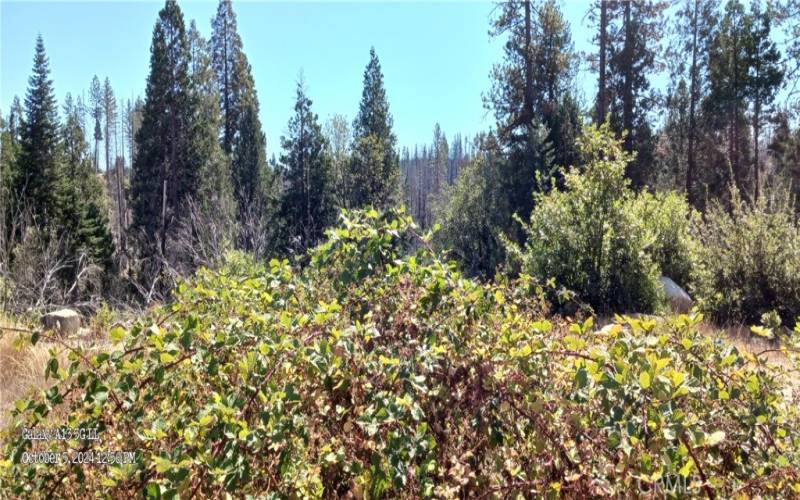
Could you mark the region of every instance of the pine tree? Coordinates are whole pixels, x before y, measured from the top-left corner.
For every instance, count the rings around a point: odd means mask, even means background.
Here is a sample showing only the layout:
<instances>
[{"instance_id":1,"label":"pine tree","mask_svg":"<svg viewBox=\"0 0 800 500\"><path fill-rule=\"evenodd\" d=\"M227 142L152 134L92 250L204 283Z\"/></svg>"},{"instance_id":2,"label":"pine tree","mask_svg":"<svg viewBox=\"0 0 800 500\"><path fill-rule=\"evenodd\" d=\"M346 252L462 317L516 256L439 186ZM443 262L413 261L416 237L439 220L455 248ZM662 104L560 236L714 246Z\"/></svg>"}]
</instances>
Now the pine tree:
<instances>
[{"instance_id":1,"label":"pine tree","mask_svg":"<svg viewBox=\"0 0 800 500\"><path fill-rule=\"evenodd\" d=\"M140 97L138 97L133 101L129 100L127 101L125 127L125 133L127 137L129 155L131 166L134 162L137 155L137 149L135 137L140 127L141 127L142 115L144 104Z\"/></svg>"},{"instance_id":2,"label":"pine tree","mask_svg":"<svg viewBox=\"0 0 800 500\"><path fill-rule=\"evenodd\" d=\"M105 168L107 175L111 172L112 160L114 154L112 148L112 138L115 134L115 130L117 115L117 110L116 99L109 79L106 78L103 85L102 96L102 112L104 120L105 150ZM110 175L108 180L110 188L112 185Z\"/></svg>"},{"instance_id":3,"label":"pine tree","mask_svg":"<svg viewBox=\"0 0 800 500\"><path fill-rule=\"evenodd\" d=\"M691 98L689 86L683 77L679 77L678 83L671 82L668 88L664 110L665 116L664 123L659 132L656 141L654 170L658 173L651 181L654 187L665 190L678 190L685 186L687 176L689 140L691 136L690 103Z\"/></svg>"},{"instance_id":4,"label":"pine tree","mask_svg":"<svg viewBox=\"0 0 800 500\"><path fill-rule=\"evenodd\" d=\"M333 114L326 123L324 129L328 151L332 164L332 174L335 196L335 203L337 207L349 208L348 204L352 182L350 170L350 163L351 153L350 149L351 137L350 125L345 117L339 114Z\"/></svg>"},{"instance_id":5,"label":"pine tree","mask_svg":"<svg viewBox=\"0 0 800 500\"><path fill-rule=\"evenodd\" d=\"M193 125L193 130L189 138L191 142L190 152L193 156L193 162L200 166L197 197L205 211L225 220L233 214L228 213L232 196L230 162L222 150L217 136L221 121L219 91L212 65L209 43L202 37L193 20L187 34L191 59L190 68L191 91L190 96L197 111Z\"/></svg>"},{"instance_id":6,"label":"pine tree","mask_svg":"<svg viewBox=\"0 0 800 500\"><path fill-rule=\"evenodd\" d=\"M36 43L33 70L25 100L25 119L20 140L21 145L16 175L12 188L16 200L25 208L30 210L36 223L42 227L48 227L54 216L55 198L55 185L57 178L60 147L59 140L58 115L55 98L49 74L49 62L46 55L42 36L38 35Z\"/></svg>"},{"instance_id":7,"label":"pine tree","mask_svg":"<svg viewBox=\"0 0 800 500\"><path fill-rule=\"evenodd\" d=\"M242 42L237 30L237 20L230 0L220 0L216 16L212 22L211 48L213 68L216 74L222 115L221 132L221 144L225 152L231 155L232 184L238 205L240 218L244 218L246 213L255 210L259 213L264 208L259 206L265 203L265 186L269 183L266 161L266 143L259 116L259 105L250 66L242 49Z\"/></svg>"},{"instance_id":8,"label":"pine tree","mask_svg":"<svg viewBox=\"0 0 800 500\"><path fill-rule=\"evenodd\" d=\"M651 92L649 76L656 68L660 54L660 41L664 31L664 11L668 4L663 1L630 0L617 4L616 23L610 23L613 32L616 27L616 35L609 38L610 50L608 84L612 89L609 107L612 128L618 135L625 131L624 147L627 152L636 151L637 157L628 165L627 174L635 188L641 188L653 174L647 169L652 165L653 137L649 114L656 101L656 96Z\"/></svg>"},{"instance_id":9,"label":"pine tree","mask_svg":"<svg viewBox=\"0 0 800 500\"><path fill-rule=\"evenodd\" d=\"M607 81L609 40L609 12L613 7L615 3L610 0L597 0L596 7L599 11L598 32L596 39L599 47L598 64L598 92L596 100L595 123L598 125L605 121L608 110L608 86Z\"/></svg>"},{"instance_id":10,"label":"pine tree","mask_svg":"<svg viewBox=\"0 0 800 500\"><path fill-rule=\"evenodd\" d=\"M427 205L432 207L438 203L440 204L445 202L445 189L447 185L447 172L449 160L449 146L445 135L438 123L436 123L434 129L432 146L431 144L432 157L429 170L431 181L427 191L427 195L429 199ZM431 210L428 210L422 224L424 228L432 226L434 222L434 215Z\"/></svg>"},{"instance_id":11,"label":"pine tree","mask_svg":"<svg viewBox=\"0 0 800 500\"><path fill-rule=\"evenodd\" d=\"M85 139L85 132L80 123L80 111L72 105L71 98L68 93L64 108L65 123L61 130L63 150L63 162L60 167L56 188L58 212L58 230L64 237L68 252L74 256L82 252L86 252L91 261L107 269L111 268L114 248L113 240L108 224L101 183L94 173L88 145ZM67 281L73 278L76 271L73 265L67 272Z\"/></svg>"},{"instance_id":12,"label":"pine tree","mask_svg":"<svg viewBox=\"0 0 800 500\"><path fill-rule=\"evenodd\" d=\"M223 114L222 127L222 146L226 153L230 154L233 150L235 137L239 126L241 109L240 92L245 77L242 73L244 56L242 52L242 42L237 30L237 19L230 0L220 0L215 18L212 21L212 35L211 40L213 65L220 91L220 108Z\"/></svg>"},{"instance_id":13,"label":"pine tree","mask_svg":"<svg viewBox=\"0 0 800 500\"><path fill-rule=\"evenodd\" d=\"M752 43L752 18L746 13L743 4L737 0L730 0L726 5L724 15L711 43L709 54L709 78L710 90L703 104L707 122L713 130L726 132L722 138L718 132L709 137L713 144L727 144L726 156L722 162L717 161L709 165L712 169L727 171L729 167L733 174L733 180L741 192L750 193L748 178L750 160L749 139L747 130L746 115L750 90L750 58ZM723 195L726 190L721 186L717 194Z\"/></svg>"},{"instance_id":14,"label":"pine tree","mask_svg":"<svg viewBox=\"0 0 800 500\"><path fill-rule=\"evenodd\" d=\"M760 195L761 181L760 148L759 143L761 128L779 89L783 81L784 72L781 61L781 55L775 43L771 38L771 20L774 14L770 7L762 10L760 0L755 0L751 5L751 16L753 24L752 43L750 54L749 94L753 104L752 122L754 145L753 143L754 159L754 199L758 199Z\"/></svg>"},{"instance_id":15,"label":"pine tree","mask_svg":"<svg viewBox=\"0 0 800 500\"><path fill-rule=\"evenodd\" d=\"M8 123L8 130L10 134L10 140L15 145L19 144L22 131L24 127L24 112L18 96L15 95L12 101L12 104L10 108Z\"/></svg>"},{"instance_id":16,"label":"pine tree","mask_svg":"<svg viewBox=\"0 0 800 500\"><path fill-rule=\"evenodd\" d=\"M792 132L788 113L779 111L773 119L774 127L772 138L768 147L768 153L774 163L776 173L784 180L791 185L792 193L796 200L800 200L800 126ZM800 213L800 203L796 208Z\"/></svg>"},{"instance_id":17,"label":"pine tree","mask_svg":"<svg viewBox=\"0 0 800 500\"><path fill-rule=\"evenodd\" d=\"M132 174L132 194L133 226L142 229L151 241L158 239L162 255L166 249L166 241L172 227L184 216L185 202L196 194L200 169L198 164L192 161L193 157L191 136L193 132L193 123L198 112L193 103L189 73L190 53L181 9L174 0L167 0L153 31L150 66L141 126L136 137L138 151ZM152 247L144 251L158 250Z\"/></svg>"},{"instance_id":18,"label":"pine tree","mask_svg":"<svg viewBox=\"0 0 800 500\"><path fill-rule=\"evenodd\" d=\"M105 173L108 192L112 203L112 219L114 223L114 230L115 240L121 247L125 249L125 238L126 224L124 220L126 210L122 177L124 169L124 160L120 161L117 155L116 139L112 149L112 137L116 138L117 110L117 102L109 78L106 77L103 86L101 103L104 122L105 150Z\"/></svg>"},{"instance_id":19,"label":"pine tree","mask_svg":"<svg viewBox=\"0 0 800 500\"><path fill-rule=\"evenodd\" d=\"M688 96L687 123L685 130L686 154L684 187L689 203L696 205L695 181L698 175L697 148L700 137L701 124L698 118L700 113L700 104L707 92L708 82L708 51L715 28L718 0L685 0L675 18L676 46L671 54L672 66L672 77L674 81L685 79L689 82ZM680 102L680 97L671 96L672 102ZM679 89L678 84L673 83L673 89Z\"/></svg>"},{"instance_id":20,"label":"pine tree","mask_svg":"<svg viewBox=\"0 0 800 500\"><path fill-rule=\"evenodd\" d=\"M103 116L103 90L101 86L99 78L95 75L92 80L89 93L90 111L90 115L94 122L93 139L94 137L94 162L95 172L99 174L99 142L103 140L101 123Z\"/></svg>"},{"instance_id":21,"label":"pine tree","mask_svg":"<svg viewBox=\"0 0 800 500\"><path fill-rule=\"evenodd\" d=\"M17 131L20 113L12 106L7 120L3 120L0 115L0 267L8 264L11 248L10 242L12 235L10 234L13 223L14 214L12 210L14 205L12 201L12 192L16 171L17 158L19 150L19 143ZM15 96L15 103L19 106L19 100Z\"/></svg>"},{"instance_id":22,"label":"pine tree","mask_svg":"<svg viewBox=\"0 0 800 500\"><path fill-rule=\"evenodd\" d=\"M331 160L327 150L327 145L316 115L311 109L312 101L308 98L302 77L297 85L297 95L295 107L295 114L288 123L288 136L281 139L284 154L280 157L284 175L285 192L282 201L281 214L288 232L289 248L305 249L315 245L322 238L325 228L335 221L334 189L331 177Z\"/></svg>"},{"instance_id":23,"label":"pine tree","mask_svg":"<svg viewBox=\"0 0 800 500\"><path fill-rule=\"evenodd\" d=\"M550 177L555 174L553 152L553 143L558 142L560 151L565 151L563 142L557 129L569 122L578 121L578 116L562 117L558 114L563 111L572 112L575 108L560 107L562 100L567 99L573 80L574 54L567 25L553 0L537 1L524 0L498 4L499 13L492 21L492 36L507 35L503 61L492 68L492 88L484 100L487 107L493 110L497 121L498 139L509 161L497 162L499 168L506 170L501 177L502 186L497 186L507 198L511 212L499 217L506 220L504 230L511 231L513 239L521 239L525 235L512 225L512 216L515 212L524 218L528 217L533 207L533 192L546 187Z\"/></svg>"},{"instance_id":24,"label":"pine tree","mask_svg":"<svg viewBox=\"0 0 800 500\"><path fill-rule=\"evenodd\" d=\"M362 96L358 113L353 123L353 138L351 168L353 179L352 190L350 194L349 207L361 207L372 205L382 208L390 207L400 200L400 181L399 158L395 150L396 138L392 131L393 121L386 96L380 63L373 47L370 51L370 60L364 72Z\"/></svg>"},{"instance_id":25,"label":"pine tree","mask_svg":"<svg viewBox=\"0 0 800 500\"><path fill-rule=\"evenodd\" d=\"M504 261L505 253L501 235L508 224L508 214L512 212L508 197L501 187L508 168L502 165L507 161L494 135L479 135L475 140L477 152L464 167L453 187L447 203L434 205L435 219L441 223L442 230L436 234L436 242L439 247L446 249L458 260L466 273L473 276L492 277L499 263Z\"/></svg>"}]
</instances>

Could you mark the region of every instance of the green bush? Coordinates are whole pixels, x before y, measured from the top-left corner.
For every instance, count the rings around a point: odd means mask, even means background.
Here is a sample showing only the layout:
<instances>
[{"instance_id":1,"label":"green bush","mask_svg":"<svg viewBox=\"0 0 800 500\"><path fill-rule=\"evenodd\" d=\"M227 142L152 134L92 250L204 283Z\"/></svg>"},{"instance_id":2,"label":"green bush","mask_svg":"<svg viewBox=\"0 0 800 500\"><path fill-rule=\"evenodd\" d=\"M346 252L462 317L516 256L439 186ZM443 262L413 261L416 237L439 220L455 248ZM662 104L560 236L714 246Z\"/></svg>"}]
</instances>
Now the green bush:
<instances>
[{"instance_id":1,"label":"green bush","mask_svg":"<svg viewBox=\"0 0 800 500\"><path fill-rule=\"evenodd\" d=\"M497 266L505 260L505 250L500 235L511 219L507 193L501 188L503 173L507 168L498 152L491 149L492 145L491 140L485 140L482 145L487 150L482 150L470 163L463 168L452 186L448 187L446 193L435 206L435 216L442 229L435 234L435 242L438 247L449 252L452 257L458 261L462 268L468 275L490 278L495 274Z\"/></svg>"},{"instance_id":2,"label":"green bush","mask_svg":"<svg viewBox=\"0 0 800 500\"><path fill-rule=\"evenodd\" d=\"M541 291L527 275L507 283L481 283L468 279L426 249L407 257L398 253L405 237L417 237L408 217L355 212L344 215L341 227L328 232L329 241L311 252L310 265L300 270L274 259L266 268L237 253L218 271L201 270L194 279L177 287L174 303L150 312L127 331L117 327L108 333L116 348L107 353L75 348L66 367L51 359L46 374L57 379L51 389L16 403L0 456L0 496L144 498L316 498L615 497L638 496L681 481L681 495L788 497L800 491L800 423L796 403L784 389L785 373L697 330L700 317L681 316L665 324L622 317L598 331L589 320L572 326L549 322ZM136 463L98 465L25 463L32 451L135 450ZM58 426L99 429L101 441L26 441L22 428Z\"/></svg>"},{"instance_id":3,"label":"green bush","mask_svg":"<svg viewBox=\"0 0 800 500\"><path fill-rule=\"evenodd\" d=\"M660 269L661 274L669 277L684 288L688 287L691 277L692 261L691 263L692 251L691 224L692 218L698 216L690 208L683 195L673 192L652 193L645 191L638 194L630 200L629 206L631 217L640 222L640 226L645 231L646 245L646 252Z\"/></svg>"},{"instance_id":4,"label":"green bush","mask_svg":"<svg viewBox=\"0 0 800 500\"><path fill-rule=\"evenodd\" d=\"M658 268L647 252L649 240L646 225L627 208L634 196L625 177L625 166L634 158L622 148L607 124L597 128L589 126L578 142L587 164L580 170L573 168L565 174L565 190L556 188L547 194L535 194L536 202L529 223L522 223L528 236L523 249L508 242L510 253L524 271L544 281L553 277L558 284L575 292L598 312L652 311L658 304Z\"/></svg>"},{"instance_id":5,"label":"green bush","mask_svg":"<svg viewBox=\"0 0 800 500\"><path fill-rule=\"evenodd\" d=\"M694 252L693 293L703 309L713 314L717 321L725 323L739 322L758 323L763 314L775 310L785 324L791 325L800 314L800 230L790 197L762 198L756 203L746 202L733 188L730 208L718 204L711 206L705 215L705 220L695 224L693 229L697 243Z\"/></svg>"}]
</instances>

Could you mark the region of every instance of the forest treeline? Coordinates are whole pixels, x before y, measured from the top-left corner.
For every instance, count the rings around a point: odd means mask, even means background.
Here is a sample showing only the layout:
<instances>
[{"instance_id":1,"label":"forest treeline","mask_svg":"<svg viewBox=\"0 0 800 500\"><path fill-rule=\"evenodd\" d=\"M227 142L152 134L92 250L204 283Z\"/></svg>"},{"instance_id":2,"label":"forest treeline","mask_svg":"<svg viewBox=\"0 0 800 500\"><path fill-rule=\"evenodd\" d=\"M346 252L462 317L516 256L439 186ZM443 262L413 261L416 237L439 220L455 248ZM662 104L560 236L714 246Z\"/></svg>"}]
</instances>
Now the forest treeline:
<instances>
[{"instance_id":1,"label":"forest treeline","mask_svg":"<svg viewBox=\"0 0 800 500\"><path fill-rule=\"evenodd\" d=\"M515 1L496 4L490 20L490 36L504 39L503 57L491 69L491 83L481 104L496 117L496 126L469 139L455 133L450 141L437 123L430 144L399 150L379 59L373 47L364 72L362 96L352 122L341 114L321 123L302 78L297 82L296 103L278 151L267 152L256 87L230 0L221 0L206 41L193 20L187 25L178 2L168 0L155 21L144 97L125 100L116 95L109 78L91 77L88 93L56 103L43 36L36 40L33 69L24 101L16 98L3 117L0 191L0 274L3 306L18 310L68 302L94 309L100 302L145 303L162 299L180 278L235 248L257 256L299 255L319 243L342 209L370 208L387 209L404 203L421 228L441 227L433 241L452 255L469 275L489 277L500 267L515 267L508 250L548 253L529 240L530 230L548 222L534 207L548 207L545 197L582 184L569 180L568 167L576 166L575 176L598 159L584 128L594 122L608 143L620 139L621 184L634 193L676 194L687 203L681 214L744 213L755 207L787 207L796 228L796 196L800 191L800 109L794 84L800 68L800 3L727 0L599 1L587 5L587 17L593 25L594 53L578 54L573 43L573 31L556 0ZM581 56L587 55L598 87L587 103L577 91ZM669 74L667 89L653 88L653 74ZM649 204L631 201L631 212ZM590 197L589 214L599 213ZM636 300L620 304L636 308Z\"/></svg>"}]
</instances>

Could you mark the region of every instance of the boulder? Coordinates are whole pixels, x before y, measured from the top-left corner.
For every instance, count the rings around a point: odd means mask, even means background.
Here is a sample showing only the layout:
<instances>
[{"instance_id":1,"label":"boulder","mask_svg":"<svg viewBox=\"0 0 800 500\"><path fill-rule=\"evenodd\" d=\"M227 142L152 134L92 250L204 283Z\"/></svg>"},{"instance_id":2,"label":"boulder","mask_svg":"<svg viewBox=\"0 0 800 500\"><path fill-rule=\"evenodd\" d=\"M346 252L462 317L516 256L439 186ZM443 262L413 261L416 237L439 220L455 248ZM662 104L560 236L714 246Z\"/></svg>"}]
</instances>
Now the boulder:
<instances>
[{"instance_id":1,"label":"boulder","mask_svg":"<svg viewBox=\"0 0 800 500\"><path fill-rule=\"evenodd\" d=\"M671 279L665 276L661 276L659 280L671 309L675 312L680 313L688 313L691 308L693 301L686 291Z\"/></svg>"},{"instance_id":2,"label":"boulder","mask_svg":"<svg viewBox=\"0 0 800 500\"><path fill-rule=\"evenodd\" d=\"M69 309L61 309L43 315L41 319L45 329L54 331L62 336L66 336L75 335L79 330L81 323L80 315L76 311Z\"/></svg>"}]
</instances>

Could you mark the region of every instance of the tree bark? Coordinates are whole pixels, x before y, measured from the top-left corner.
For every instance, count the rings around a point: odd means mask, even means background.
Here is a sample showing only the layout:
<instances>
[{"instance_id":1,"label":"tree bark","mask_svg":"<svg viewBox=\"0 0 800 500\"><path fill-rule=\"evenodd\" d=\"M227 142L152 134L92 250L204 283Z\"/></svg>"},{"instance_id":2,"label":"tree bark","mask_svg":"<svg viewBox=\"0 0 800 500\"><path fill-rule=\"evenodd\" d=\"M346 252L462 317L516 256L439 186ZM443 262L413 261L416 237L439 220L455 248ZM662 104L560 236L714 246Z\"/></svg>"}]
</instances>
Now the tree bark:
<instances>
[{"instance_id":1,"label":"tree bark","mask_svg":"<svg viewBox=\"0 0 800 500\"><path fill-rule=\"evenodd\" d=\"M627 132L624 142L625 150L632 151L633 113L633 70L632 66L633 62L633 50L634 36L631 19L631 1L624 1L624 24L625 28L624 51L624 61L623 112L623 127Z\"/></svg>"},{"instance_id":2,"label":"tree bark","mask_svg":"<svg viewBox=\"0 0 800 500\"><path fill-rule=\"evenodd\" d=\"M694 205L693 188L695 168L696 114L696 105L698 98L698 84L697 49L699 4L701 0L694 0L694 10L692 24L693 31L690 94L689 124L688 151L686 179L686 189L687 199L690 205Z\"/></svg>"},{"instance_id":3,"label":"tree bark","mask_svg":"<svg viewBox=\"0 0 800 500\"><path fill-rule=\"evenodd\" d=\"M600 25L599 42L600 46L599 61L599 78L597 104L597 116L596 120L598 125L605 121L607 103L606 102L606 67L607 37L607 27L608 21L607 2L604 0L600 0Z\"/></svg>"}]
</instances>

